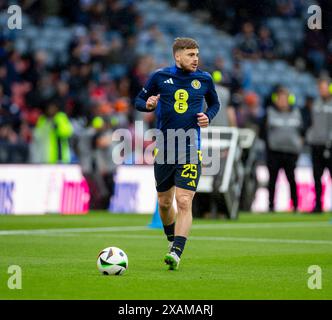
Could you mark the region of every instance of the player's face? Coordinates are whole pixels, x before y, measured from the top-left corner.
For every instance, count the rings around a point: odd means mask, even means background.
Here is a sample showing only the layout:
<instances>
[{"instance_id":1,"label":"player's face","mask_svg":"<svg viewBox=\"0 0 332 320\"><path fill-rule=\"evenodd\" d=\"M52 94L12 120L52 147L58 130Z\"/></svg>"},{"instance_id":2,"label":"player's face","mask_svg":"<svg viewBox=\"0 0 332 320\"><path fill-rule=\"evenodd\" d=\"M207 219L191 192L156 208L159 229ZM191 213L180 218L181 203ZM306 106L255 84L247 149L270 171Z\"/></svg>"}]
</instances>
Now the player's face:
<instances>
[{"instance_id":1,"label":"player's face","mask_svg":"<svg viewBox=\"0 0 332 320\"><path fill-rule=\"evenodd\" d=\"M194 72L196 71L198 67L199 55L199 50L197 49L185 49L183 50L179 50L175 55L175 59L178 65L184 70L190 72Z\"/></svg>"}]
</instances>

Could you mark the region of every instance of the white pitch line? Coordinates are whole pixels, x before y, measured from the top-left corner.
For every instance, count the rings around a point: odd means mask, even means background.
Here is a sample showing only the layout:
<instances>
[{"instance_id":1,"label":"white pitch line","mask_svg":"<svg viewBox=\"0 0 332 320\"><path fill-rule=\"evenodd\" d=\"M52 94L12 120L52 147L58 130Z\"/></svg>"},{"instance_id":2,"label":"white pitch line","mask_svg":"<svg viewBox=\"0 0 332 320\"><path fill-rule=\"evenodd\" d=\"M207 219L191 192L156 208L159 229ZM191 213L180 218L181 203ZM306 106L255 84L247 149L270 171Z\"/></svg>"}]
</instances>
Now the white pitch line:
<instances>
[{"instance_id":1,"label":"white pitch line","mask_svg":"<svg viewBox=\"0 0 332 320\"><path fill-rule=\"evenodd\" d=\"M215 236L217 237L199 236L190 236L188 240L204 241L230 241L239 242L272 243L276 243L299 244L321 244L332 245L332 240L316 240L294 239L284 239L262 238L236 237L221 237ZM159 236L149 235L127 235L121 234L116 236L118 238L141 239L164 239ZM101 236L100 234L96 236Z\"/></svg>"},{"instance_id":2,"label":"white pitch line","mask_svg":"<svg viewBox=\"0 0 332 320\"><path fill-rule=\"evenodd\" d=\"M85 228L69 228L47 229L41 229L19 230L1 230L0 232L0 236L5 235L40 235L54 233L85 233L102 232L135 231L140 231L149 230L149 228L145 226L121 226L117 227L107 227Z\"/></svg>"},{"instance_id":3,"label":"white pitch line","mask_svg":"<svg viewBox=\"0 0 332 320\"><path fill-rule=\"evenodd\" d=\"M323 227L332 227L332 224L329 224L328 221L324 222L325 221L319 222L313 222L307 221L309 222L286 222L264 223L242 223L220 224L203 224L197 225L193 224L192 229L249 229L256 229L289 228L300 228Z\"/></svg>"},{"instance_id":4,"label":"white pitch line","mask_svg":"<svg viewBox=\"0 0 332 320\"><path fill-rule=\"evenodd\" d=\"M221 230L226 229L230 230L235 229L267 229L290 228L304 228L313 227L318 228L323 227L327 227L331 228L332 224L329 224L328 221L324 222L313 222L310 221L306 222L287 222L265 223L241 223L219 224L194 224L191 229L199 230L210 229ZM68 233L78 233L111 232L123 232L142 231L153 230L146 226L118 226L116 227L106 227L84 228L57 228L43 229L9 230L0 230L0 236L11 235L49 235L53 233L57 234Z\"/></svg>"}]
</instances>

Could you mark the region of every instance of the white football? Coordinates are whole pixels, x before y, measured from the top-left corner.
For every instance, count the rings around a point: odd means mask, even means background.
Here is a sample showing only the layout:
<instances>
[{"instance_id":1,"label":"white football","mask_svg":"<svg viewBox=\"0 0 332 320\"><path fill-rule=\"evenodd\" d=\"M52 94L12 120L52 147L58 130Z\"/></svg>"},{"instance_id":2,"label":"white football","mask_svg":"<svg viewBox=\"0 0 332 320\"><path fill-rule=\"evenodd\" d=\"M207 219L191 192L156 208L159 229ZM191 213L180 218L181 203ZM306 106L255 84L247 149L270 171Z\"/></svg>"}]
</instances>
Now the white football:
<instances>
[{"instance_id":1,"label":"white football","mask_svg":"<svg viewBox=\"0 0 332 320\"><path fill-rule=\"evenodd\" d=\"M100 252L97 259L97 265L98 269L102 274L107 275L121 275L127 270L128 266L128 258L125 252L122 250L116 247L107 247Z\"/></svg>"}]
</instances>

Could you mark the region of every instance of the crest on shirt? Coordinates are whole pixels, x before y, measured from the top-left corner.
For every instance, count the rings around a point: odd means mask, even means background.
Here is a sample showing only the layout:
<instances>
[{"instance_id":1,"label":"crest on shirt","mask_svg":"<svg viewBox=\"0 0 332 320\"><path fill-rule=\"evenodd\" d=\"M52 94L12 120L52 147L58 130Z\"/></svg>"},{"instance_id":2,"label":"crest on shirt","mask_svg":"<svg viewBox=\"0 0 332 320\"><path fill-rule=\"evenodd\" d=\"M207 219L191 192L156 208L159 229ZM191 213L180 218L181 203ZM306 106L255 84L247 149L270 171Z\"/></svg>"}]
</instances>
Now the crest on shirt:
<instances>
[{"instance_id":1,"label":"crest on shirt","mask_svg":"<svg viewBox=\"0 0 332 320\"><path fill-rule=\"evenodd\" d=\"M191 86L195 89L200 89L201 88L201 84L199 80L196 79L191 82Z\"/></svg>"}]
</instances>

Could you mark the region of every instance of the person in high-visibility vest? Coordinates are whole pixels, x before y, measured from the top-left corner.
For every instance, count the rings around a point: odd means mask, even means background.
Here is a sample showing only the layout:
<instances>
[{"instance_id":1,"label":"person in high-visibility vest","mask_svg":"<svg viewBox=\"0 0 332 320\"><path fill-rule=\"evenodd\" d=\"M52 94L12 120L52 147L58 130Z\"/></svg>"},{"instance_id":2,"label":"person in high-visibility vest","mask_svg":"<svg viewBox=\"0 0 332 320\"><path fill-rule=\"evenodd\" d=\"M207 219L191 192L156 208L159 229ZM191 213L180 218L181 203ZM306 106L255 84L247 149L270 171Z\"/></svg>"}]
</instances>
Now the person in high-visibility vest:
<instances>
[{"instance_id":1,"label":"person in high-visibility vest","mask_svg":"<svg viewBox=\"0 0 332 320\"><path fill-rule=\"evenodd\" d=\"M59 106L57 100L52 100L47 103L44 114L39 116L34 132L34 146L32 152L33 162L53 164L60 163L70 163L71 159L71 154L69 140L73 133L73 127L67 115L63 112L59 110Z\"/></svg>"}]
</instances>

